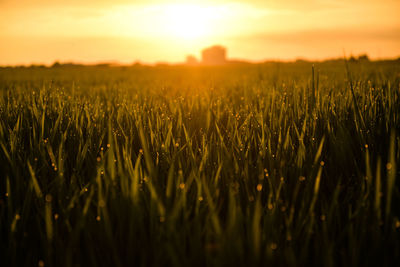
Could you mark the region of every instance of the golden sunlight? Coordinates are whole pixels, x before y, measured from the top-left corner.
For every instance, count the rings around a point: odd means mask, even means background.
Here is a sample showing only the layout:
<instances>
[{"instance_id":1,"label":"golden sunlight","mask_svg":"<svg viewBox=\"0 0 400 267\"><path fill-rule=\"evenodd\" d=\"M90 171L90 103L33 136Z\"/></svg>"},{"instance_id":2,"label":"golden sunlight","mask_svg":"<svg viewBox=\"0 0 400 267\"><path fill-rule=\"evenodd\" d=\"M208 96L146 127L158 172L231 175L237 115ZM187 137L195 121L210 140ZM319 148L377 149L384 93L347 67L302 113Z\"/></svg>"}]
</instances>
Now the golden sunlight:
<instances>
[{"instance_id":1,"label":"golden sunlight","mask_svg":"<svg viewBox=\"0 0 400 267\"><path fill-rule=\"evenodd\" d=\"M366 53L373 58L395 57L399 54L400 26L398 15L400 4L399 0L371 0L366 2L361 0L341 1L319 0L296 1L292 0L273 0L269 1L251 0L242 1L220 0L91 0L84 1L75 0L0 0L0 65L12 65L36 63L50 64L55 61L94 62L113 61L128 63L137 60L150 63L161 62L181 62L185 55L196 53L213 44L221 44L228 48L230 57L255 61L270 59L288 60L298 58L318 59L340 57L345 49L348 53L357 54Z\"/></svg>"},{"instance_id":2,"label":"golden sunlight","mask_svg":"<svg viewBox=\"0 0 400 267\"><path fill-rule=\"evenodd\" d=\"M175 5L168 5L165 9L164 17L161 19L165 28L166 33L171 36L169 37L176 38L185 39L189 40L203 38L212 35L212 23L216 16L214 9L210 7L195 5L191 5L177 4Z\"/></svg>"}]
</instances>

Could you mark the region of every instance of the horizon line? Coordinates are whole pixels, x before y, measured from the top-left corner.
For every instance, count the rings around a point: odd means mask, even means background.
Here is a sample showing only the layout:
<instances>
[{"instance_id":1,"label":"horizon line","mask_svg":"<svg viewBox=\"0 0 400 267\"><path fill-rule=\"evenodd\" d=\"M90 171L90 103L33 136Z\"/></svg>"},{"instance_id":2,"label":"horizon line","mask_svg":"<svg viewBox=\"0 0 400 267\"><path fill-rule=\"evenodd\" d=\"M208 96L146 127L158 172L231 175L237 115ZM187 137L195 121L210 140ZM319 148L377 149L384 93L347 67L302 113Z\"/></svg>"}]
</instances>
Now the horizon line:
<instances>
[{"instance_id":1,"label":"horizon line","mask_svg":"<svg viewBox=\"0 0 400 267\"><path fill-rule=\"evenodd\" d=\"M52 63L34 62L28 63L0 64L0 68L15 67L53 67L56 65L64 66L62 65L89 66L94 66L105 65L118 67L139 65L144 66L157 66L161 65L176 66L205 66L237 64L261 64L271 62L293 63L301 61L308 62L321 62L356 59L356 60L361 56L367 56L369 61L373 62L386 61L393 61L400 60L400 55L393 57L370 57L366 52L358 55L353 55L351 54L345 57L329 57L321 59L315 59L304 57L298 57L290 59L270 58L259 60L254 60L239 58L230 58L221 64L209 64L199 61L194 64L187 63L186 61L164 61L146 62L139 60L134 60L129 63L119 60L84 61L66 60L59 60L55 59Z\"/></svg>"}]
</instances>

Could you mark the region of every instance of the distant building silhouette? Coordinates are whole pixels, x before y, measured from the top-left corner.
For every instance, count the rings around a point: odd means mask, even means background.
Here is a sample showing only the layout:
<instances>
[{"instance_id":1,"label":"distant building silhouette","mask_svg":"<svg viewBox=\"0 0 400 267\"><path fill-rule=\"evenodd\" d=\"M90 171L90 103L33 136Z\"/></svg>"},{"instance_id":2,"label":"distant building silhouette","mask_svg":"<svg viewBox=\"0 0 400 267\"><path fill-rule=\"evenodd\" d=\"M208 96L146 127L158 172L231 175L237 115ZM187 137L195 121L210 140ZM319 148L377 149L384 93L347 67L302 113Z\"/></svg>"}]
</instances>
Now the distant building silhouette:
<instances>
[{"instance_id":1,"label":"distant building silhouette","mask_svg":"<svg viewBox=\"0 0 400 267\"><path fill-rule=\"evenodd\" d=\"M226 57L226 48L223 47L218 45L216 45L202 50L202 62L203 64L212 65L219 65L224 64L227 62Z\"/></svg>"}]
</instances>

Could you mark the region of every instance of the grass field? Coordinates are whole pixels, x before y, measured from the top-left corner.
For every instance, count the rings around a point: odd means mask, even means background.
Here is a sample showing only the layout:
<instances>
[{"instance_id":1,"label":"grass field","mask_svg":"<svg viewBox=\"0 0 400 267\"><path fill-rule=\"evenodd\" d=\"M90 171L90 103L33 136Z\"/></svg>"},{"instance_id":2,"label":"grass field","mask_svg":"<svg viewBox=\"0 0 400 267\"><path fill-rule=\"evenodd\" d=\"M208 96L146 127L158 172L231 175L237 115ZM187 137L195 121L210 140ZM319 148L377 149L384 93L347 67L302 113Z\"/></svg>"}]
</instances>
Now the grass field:
<instances>
[{"instance_id":1,"label":"grass field","mask_svg":"<svg viewBox=\"0 0 400 267\"><path fill-rule=\"evenodd\" d=\"M45 68L1 68L0 73L0 252L2 266L332 266L394 266L400 263L400 192L399 188L400 140L400 61L350 62L337 61L312 64L305 62L213 67L186 67L182 66L134 67L77 66Z\"/></svg>"}]
</instances>

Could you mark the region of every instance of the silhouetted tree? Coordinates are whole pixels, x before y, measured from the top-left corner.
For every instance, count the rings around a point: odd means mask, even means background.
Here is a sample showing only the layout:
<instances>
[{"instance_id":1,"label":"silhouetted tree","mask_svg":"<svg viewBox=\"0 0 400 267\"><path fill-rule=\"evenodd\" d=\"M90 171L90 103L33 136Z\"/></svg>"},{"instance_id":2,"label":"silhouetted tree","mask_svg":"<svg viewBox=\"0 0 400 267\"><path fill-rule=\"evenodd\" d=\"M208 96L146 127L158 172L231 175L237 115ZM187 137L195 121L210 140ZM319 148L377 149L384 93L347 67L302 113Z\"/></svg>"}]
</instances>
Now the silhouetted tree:
<instances>
[{"instance_id":1,"label":"silhouetted tree","mask_svg":"<svg viewBox=\"0 0 400 267\"><path fill-rule=\"evenodd\" d=\"M198 61L196 57L192 55L188 55L186 58L186 64L189 65L194 65L198 64Z\"/></svg>"}]
</instances>

